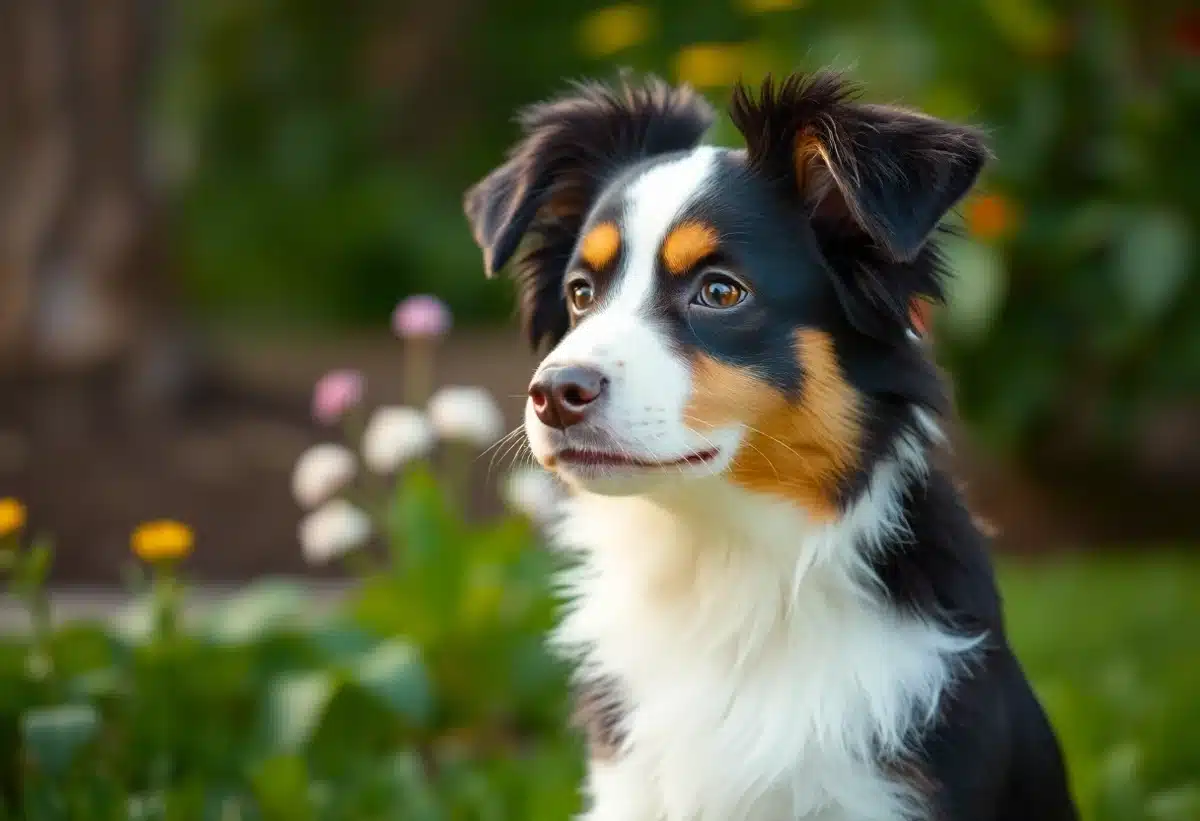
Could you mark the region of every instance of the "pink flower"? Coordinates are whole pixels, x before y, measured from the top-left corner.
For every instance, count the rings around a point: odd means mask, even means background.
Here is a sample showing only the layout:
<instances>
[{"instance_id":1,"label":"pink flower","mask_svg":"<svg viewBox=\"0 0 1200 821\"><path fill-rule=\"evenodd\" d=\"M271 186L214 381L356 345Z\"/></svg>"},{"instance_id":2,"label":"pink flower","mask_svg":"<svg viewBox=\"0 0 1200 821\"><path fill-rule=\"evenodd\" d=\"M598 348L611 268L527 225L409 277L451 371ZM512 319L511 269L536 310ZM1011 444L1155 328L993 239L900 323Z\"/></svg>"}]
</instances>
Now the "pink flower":
<instances>
[{"instance_id":1,"label":"pink flower","mask_svg":"<svg viewBox=\"0 0 1200 821\"><path fill-rule=\"evenodd\" d=\"M392 321L393 330L400 337L405 339L422 338L435 338L443 336L450 328L452 320L450 311L442 301L431 295L416 295L403 300L394 311Z\"/></svg>"},{"instance_id":2,"label":"pink flower","mask_svg":"<svg viewBox=\"0 0 1200 821\"><path fill-rule=\"evenodd\" d=\"M365 387L365 379L362 373L356 370L344 369L329 372L316 383L313 396L313 417L323 424L330 425L336 423L349 411L361 402Z\"/></svg>"}]
</instances>

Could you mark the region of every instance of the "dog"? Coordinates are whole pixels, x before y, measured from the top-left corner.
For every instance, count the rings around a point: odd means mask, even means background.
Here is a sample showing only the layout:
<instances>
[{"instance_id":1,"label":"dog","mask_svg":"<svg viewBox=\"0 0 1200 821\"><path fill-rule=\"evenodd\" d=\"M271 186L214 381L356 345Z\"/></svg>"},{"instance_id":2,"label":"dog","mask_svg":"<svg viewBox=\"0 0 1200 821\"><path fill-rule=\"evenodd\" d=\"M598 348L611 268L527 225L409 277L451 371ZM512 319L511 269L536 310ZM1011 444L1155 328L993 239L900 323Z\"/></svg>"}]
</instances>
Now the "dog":
<instances>
[{"instance_id":1,"label":"dog","mask_svg":"<svg viewBox=\"0 0 1200 821\"><path fill-rule=\"evenodd\" d=\"M733 150L702 143L716 113L700 94L653 78L575 83L564 95L527 108L518 119L524 135L503 162L465 194L465 211L490 277L513 262L524 332L543 356L529 387L524 423L531 454L572 488L553 538L572 560L560 583L566 604L550 645L574 665L577 711L587 736L586 821L1060 821L1076 818L1059 743L1006 640L1000 600L984 541L950 476L935 464L951 402L925 340L912 328L911 305L942 299L945 270L937 248L945 216L970 190L990 156L981 131L898 108L867 104L846 77L822 71L734 89L729 113L746 146Z\"/></svg>"}]
</instances>

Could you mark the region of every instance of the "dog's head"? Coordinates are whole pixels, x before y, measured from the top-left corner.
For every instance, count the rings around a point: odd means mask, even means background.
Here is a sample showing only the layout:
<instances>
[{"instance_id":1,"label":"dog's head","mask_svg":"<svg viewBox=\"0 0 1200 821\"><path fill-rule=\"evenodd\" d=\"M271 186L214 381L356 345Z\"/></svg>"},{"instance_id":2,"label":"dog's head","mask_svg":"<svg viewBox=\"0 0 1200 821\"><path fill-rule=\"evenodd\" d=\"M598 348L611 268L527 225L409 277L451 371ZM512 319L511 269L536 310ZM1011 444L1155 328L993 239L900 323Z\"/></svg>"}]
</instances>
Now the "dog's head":
<instances>
[{"instance_id":1,"label":"dog's head","mask_svg":"<svg viewBox=\"0 0 1200 821\"><path fill-rule=\"evenodd\" d=\"M569 482L596 492L631 493L717 475L744 487L787 497L818 513L832 513L921 408L940 409L944 397L936 372L911 332L910 307L915 299L940 300L940 271L934 235L944 214L968 191L987 154L978 132L908 111L859 103L837 75L823 74L735 90L730 115L747 142L744 151L699 145L714 116L709 104L692 91L659 82L577 85L570 95L530 108L521 119L525 134L504 163L468 192L465 208L490 276L516 256L524 326L532 344L553 346L533 376L525 423L533 454Z\"/></svg>"}]
</instances>

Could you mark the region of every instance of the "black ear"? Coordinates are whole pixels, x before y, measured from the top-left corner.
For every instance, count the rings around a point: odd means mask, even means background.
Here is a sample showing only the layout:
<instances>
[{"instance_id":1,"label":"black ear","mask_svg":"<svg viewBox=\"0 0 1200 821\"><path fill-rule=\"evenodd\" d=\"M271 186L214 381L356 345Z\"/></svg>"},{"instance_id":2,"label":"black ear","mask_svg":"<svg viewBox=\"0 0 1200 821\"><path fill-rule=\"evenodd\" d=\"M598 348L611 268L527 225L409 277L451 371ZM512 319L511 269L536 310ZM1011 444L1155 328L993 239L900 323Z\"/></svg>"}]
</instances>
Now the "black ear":
<instances>
[{"instance_id":1,"label":"black ear","mask_svg":"<svg viewBox=\"0 0 1200 821\"><path fill-rule=\"evenodd\" d=\"M756 98L744 85L735 89L730 115L746 139L749 163L776 176L782 173L792 180L815 217L850 219L894 262L913 261L948 210L969 191L989 155L979 131L903 109L856 103L857 90L837 74L826 72L810 76L790 75L777 88L769 77Z\"/></svg>"},{"instance_id":2,"label":"black ear","mask_svg":"<svg viewBox=\"0 0 1200 821\"><path fill-rule=\"evenodd\" d=\"M741 84L734 91L730 116L746 139L748 167L780 185L783 194L801 204L833 275L833 284L852 324L862 332L884 340L899 340L911 326L911 307L915 298L941 301L943 272L936 242L931 240L944 216L972 187L989 155L979 131L904 110L855 102L857 91L839 75L826 72L810 76L790 75L777 88L769 77L756 95Z\"/></svg>"},{"instance_id":3,"label":"black ear","mask_svg":"<svg viewBox=\"0 0 1200 821\"><path fill-rule=\"evenodd\" d=\"M697 144L714 119L712 107L689 87L674 88L653 76L638 84L625 75L615 87L594 82L576 83L568 94L527 108L518 118L524 137L512 149L506 162L465 193L464 209L475 239L483 251L485 271L491 277L511 260L527 237L531 245L517 263L522 292L522 313L527 334L535 348L546 335L556 340L566 332L567 316L560 285L564 270L589 210L605 183L623 166L649 156L689 149Z\"/></svg>"}]
</instances>

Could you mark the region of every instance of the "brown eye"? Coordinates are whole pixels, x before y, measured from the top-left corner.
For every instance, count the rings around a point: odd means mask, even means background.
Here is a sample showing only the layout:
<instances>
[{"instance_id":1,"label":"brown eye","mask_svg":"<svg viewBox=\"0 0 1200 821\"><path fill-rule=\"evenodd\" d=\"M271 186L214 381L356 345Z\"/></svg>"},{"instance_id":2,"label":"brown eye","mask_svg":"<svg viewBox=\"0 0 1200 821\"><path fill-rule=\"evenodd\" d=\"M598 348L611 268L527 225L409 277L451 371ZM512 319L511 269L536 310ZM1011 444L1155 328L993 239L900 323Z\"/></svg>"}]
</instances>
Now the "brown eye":
<instances>
[{"instance_id":1,"label":"brown eye","mask_svg":"<svg viewBox=\"0 0 1200 821\"><path fill-rule=\"evenodd\" d=\"M568 297L572 310L578 314L584 313L592 307L595 298L593 285L585 280L580 279L568 284Z\"/></svg>"},{"instance_id":2,"label":"brown eye","mask_svg":"<svg viewBox=\"0 0 1200 821\"><path fill-rule=\"evenodd\" d=\"M703 284L697 296L698 303L706 307L716 309L728 309L736 306L743 302L747 295L746 289L729 276L718 274L709 277Z\"/></svg>"}]
</instances>

